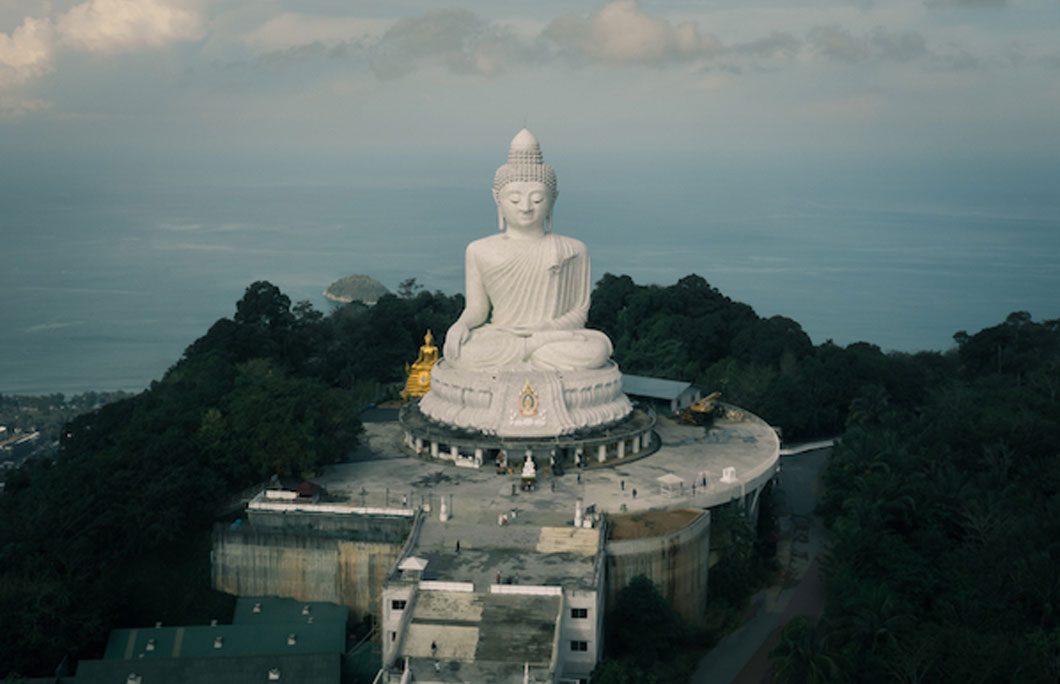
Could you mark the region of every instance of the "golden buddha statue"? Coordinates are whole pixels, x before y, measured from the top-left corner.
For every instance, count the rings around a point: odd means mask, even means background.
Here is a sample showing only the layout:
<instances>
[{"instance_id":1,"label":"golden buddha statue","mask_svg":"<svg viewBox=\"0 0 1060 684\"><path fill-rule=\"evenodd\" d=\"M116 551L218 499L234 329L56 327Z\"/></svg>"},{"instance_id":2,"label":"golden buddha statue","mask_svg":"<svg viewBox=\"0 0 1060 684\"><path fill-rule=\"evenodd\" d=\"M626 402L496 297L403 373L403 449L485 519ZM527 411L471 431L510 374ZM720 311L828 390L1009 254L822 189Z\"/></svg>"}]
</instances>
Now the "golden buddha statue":
<instances>
[{"instance_id":1,"label":"golden buddha statue","mask_svg":"<svg viewBox=\"0 0 1060 684\"><path fill-rule=\"evenodd\" d=\"M418 357L412 365L406 364L407 381L404 389L401 393L402 398L423 397L430 389L431 370L439 358L439 349L432 344L433 340L432 332L428 330L424 339L425 344L420 347Z\"/></svg>"}]
</instances>

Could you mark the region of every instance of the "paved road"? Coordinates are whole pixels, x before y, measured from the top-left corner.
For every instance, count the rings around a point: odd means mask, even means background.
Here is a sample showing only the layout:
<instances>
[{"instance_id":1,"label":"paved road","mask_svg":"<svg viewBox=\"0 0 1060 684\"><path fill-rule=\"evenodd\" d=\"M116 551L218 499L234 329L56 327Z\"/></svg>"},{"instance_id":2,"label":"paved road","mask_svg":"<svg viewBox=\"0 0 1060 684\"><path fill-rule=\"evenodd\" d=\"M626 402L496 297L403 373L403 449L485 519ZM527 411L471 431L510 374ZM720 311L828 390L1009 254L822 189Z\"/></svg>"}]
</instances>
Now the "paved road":
<instances>
[{"instance_id":1,"label":"paved road","mask_svg":"<svg viewBox=\"0 0 1060 684\"><path fill-rule=\"evenodd\" d=\"M700 662L692 678L692 684L765 684L771 681L767 654L775 647L780 630L792 617L802 614L817 614L824 603L824 586L819 576L816 558L824 540L824 530L812 513L821 493L820 477L830 452L830 447L782 457L777 503L782 530L782 539L778 549L778 559L787 556L787 587L772 587L757 594L752 598L753 616L742 626L722 640Z\"/></svg>"}]
</instances>

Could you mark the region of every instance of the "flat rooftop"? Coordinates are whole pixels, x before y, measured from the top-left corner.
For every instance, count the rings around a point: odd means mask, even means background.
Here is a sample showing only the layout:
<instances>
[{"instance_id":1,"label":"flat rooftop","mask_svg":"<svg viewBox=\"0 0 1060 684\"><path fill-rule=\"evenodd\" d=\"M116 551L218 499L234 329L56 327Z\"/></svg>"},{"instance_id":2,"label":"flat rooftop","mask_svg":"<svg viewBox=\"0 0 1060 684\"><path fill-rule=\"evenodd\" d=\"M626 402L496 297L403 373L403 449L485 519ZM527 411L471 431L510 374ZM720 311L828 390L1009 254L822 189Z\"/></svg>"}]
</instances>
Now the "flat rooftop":
<instances>
[{"instance_id":1,"label":"flat rooftop","mask_svg":"<svg viewBox=\"0 0 1060 684\"><path fill-rule=\"evenodd\" d=\"M673 400L692 387L692 383L685 381L679 381L622 373L622 388L624 393L633 395L658 399Z\"/></svg>"},{"instance_id":2,"label":"flat rooftop","mask_svg":"<svg viewBox=\"0 0 1060 684\"><path fill-rule=\"evenodd\" d=\"M546 672L550 662L561 601L560 596L531 596L438 591L421 591L413 607L407 635L398 657L409 657L415 682L522 682L524 662L540 673Z\"/></svg>"},{"instance_id":3,"label":"flat rooftop","mask_svg":"<svg viewBox=\"0 0 1060 684\"><path fill-rule=\"evenodd\" d=\"M409 554L429 561L422 578L430 580L474 583L475 592L488 592L490 584L504 584L591 587L596 556L599 548L599 529L574 528L569 522L566 526L543 526L518 515L503 526L497 524L464 522L457 517L442 524L435 515L424 520L417 542Z\"/></svg>"},{"instance_id":4,"label":"flat rooftop","mask_svg":"<svg viewBox=\"0 0 1060 684\"><path fill-rule=\"evenodd\" d=\"M610 538L617 541L659 536L681 529L703 514L703 510L695 509L680 509L668 511L643 511L634 513L613 515L608 519L611 524L610 533Z\"/></svg>"}]
</instances>

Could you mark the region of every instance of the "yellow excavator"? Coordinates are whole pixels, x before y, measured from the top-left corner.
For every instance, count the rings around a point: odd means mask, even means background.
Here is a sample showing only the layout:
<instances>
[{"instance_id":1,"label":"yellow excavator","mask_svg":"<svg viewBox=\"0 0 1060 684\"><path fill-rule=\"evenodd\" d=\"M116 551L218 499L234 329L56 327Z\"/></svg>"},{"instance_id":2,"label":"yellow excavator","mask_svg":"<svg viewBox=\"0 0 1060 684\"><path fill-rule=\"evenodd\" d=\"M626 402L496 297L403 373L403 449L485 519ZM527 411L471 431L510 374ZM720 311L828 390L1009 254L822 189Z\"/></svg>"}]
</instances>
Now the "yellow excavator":
<instances>
[{"instance_id":1,"label":"yellow excavator","mask_svg":"<svg viewBox=\"0 0 1060 684\"><path fill-rule=\"evenodd\" d=\"M713 421L717 403L721 396L721 391L716 391L678 411L676 417L682 422L686 424L701 426L710 425Z\"/></svg>"}]
</instances>

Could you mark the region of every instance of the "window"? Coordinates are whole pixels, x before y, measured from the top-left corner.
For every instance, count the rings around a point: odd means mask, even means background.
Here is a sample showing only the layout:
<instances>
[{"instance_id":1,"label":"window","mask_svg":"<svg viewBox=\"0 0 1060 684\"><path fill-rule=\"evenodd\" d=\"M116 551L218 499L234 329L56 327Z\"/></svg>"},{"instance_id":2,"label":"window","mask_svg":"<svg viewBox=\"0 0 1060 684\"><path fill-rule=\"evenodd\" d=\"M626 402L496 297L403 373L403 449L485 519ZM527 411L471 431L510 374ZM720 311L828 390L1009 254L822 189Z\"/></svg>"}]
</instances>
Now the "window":
<instances>
[{"instance_id":1,"label":"window","mask_svg":"<svg viewBox=\"0 0 1060 684\"><path fill-rule=\"evenodd\" d=\"M588 619L588 608L571 608L571 618L578 619Z\"/></svg>"},{"instance_id":2,"label":"window","mask_svg":"<svg viewBox=\"0 0 1060 684\"><path fill-rule=\"evenodd\" d=\"M407 604L406 600L395 599L391 601L391 606L393 610L404 610Z\"/></svg>"},{"instance_id":3,"label":"window","mask_svg":"<svg viewBox=\"0 0 1060 684\"><path fill-rule=\"evenodd\" d=\"M587 641L579 640L571 640L571 651L577 651L586 652L588 645Z\"/></svg>"},{"instance_id":4,"label":"window","mask_svg":"<svg viewBox=\"0 0 1060 684\"><path fill-rule=\"evenodd\" d=\"M390 638L391 642L394 642L396 639L396 631L391 631L390 634Z\"/></svg>"}]
</instances>

